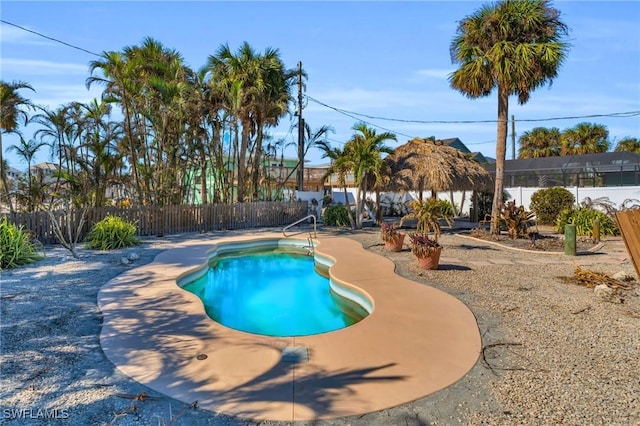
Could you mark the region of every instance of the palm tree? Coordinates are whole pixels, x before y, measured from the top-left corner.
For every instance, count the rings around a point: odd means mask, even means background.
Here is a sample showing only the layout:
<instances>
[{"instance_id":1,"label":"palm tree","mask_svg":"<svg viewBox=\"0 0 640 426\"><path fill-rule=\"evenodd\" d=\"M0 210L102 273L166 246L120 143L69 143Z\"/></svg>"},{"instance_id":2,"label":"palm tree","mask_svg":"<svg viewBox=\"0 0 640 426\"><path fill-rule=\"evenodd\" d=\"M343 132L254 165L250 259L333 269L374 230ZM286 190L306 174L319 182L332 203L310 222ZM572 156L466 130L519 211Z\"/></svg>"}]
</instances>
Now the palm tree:
<instances>
[{"instance_id":1,"label":"palm tree","mask_svg":"<svg viewBox=\"0 0 640 426\"><path fill-rule=\"evenodd\" d=\"M138 153L140 134L139 129L139 121L134 99L141 89L138 80L134 78L135 72L134 66L126 57L124 53L111 51L103 52L99 60L91 61L89 65L91 76L85 81L88 89L95 83L104 85L103 99L120 104L121 109L124 116L124 129L128 146L129 163L132 171L136 197L141 201L144 201L142 181L140 177ZM101 71L102 75L95 75L96 71Z\"/></svg>"},{"instance_id":2,"label":"palm tree","mask_svg":"<svg viewBox=\"0 0 640 426\"><path fill-rule=\"evenodd\" d=\"M243 202L245 194L246 170L246 162L250 133L252 129L251 104L252 100L252 88L256 87L259 67L259 56L248 43L244 42L235 54L231 50L228 44L221 45L214 56L210 54L206 67L212 76L211 81L220 86L233 99L235 126L240 122L241 130L241 135L237 152L237 160L234 166L237 171L237 202Z\"/></svg>"},{"instance_id":3,"label":"palm tree","mask_svg":"<svg viewBox=\"0 0 640 426\"><path fill-rule=\"evenodd\" d=\"M2 133L15 133L20 134L19 129L20 123L26 125L29 121L29 116L27 110L33 108L32 102L18 93L19 90L24 89L34 90L28 83L20 81L15 81L8 83L0 80L0 181L9 206L10 211L13 212L13 205L9 197L9 190L3 156Z\"/></svg>"},{"instance_id":4,"label":"palm tree","mask_svg":"<svg viewBox=\"0 0 640 426\"><path fill-rule=\"evenodd\" d=\"M530 158L551 157L560 155L560 146L561 135L560 130L554 127L552 128L536 127L529 131L525 131L519 139L520 148L518 154L518 159Z\"/></svg>"},{"instance_id":5,"label":"palm tree","mask_svg":"<svg viewBox=\"0 0 640 426\"><path fill-rule=\"evenodd\" d=\"M71 143L72 125L69 120L69 115L68 113L70 106L63 105L54 110L50 110L45 107L38 107L42 112L33 116L31 121L39 124L44 127L37 130L33 135L50 146L50 157L52 161L56 156L58 160L58 169L63 170L63 160L65 161L64 168L69 169L71 166L69 162L69 156L64 154L69 151L67 147Z\"/></svg>"},{"instance_id":6,"label":"palm tree","mask_svg":"<svg viewBox=\"0 0 640 426\"><path fill-rule=\"evenodd\" d=\"M28 167L27 172L27 185L28 189L26 193L30 194L27 197L27 211L31 212L35 210L35 204L34 199L32 196L32 175L31 166L34 156L41 147L47 145L43 142L37 142L31 138L28 142L20 135L20 145L12 145L7 150L14 151L26 162Z\"/></svg>"},{"instance_id":7,"label":"palm tree","mask_svg":"<svg viewBox=\"0 0 640 426\"><path fill-rule=\"evenodd\" d=\"M116 182L116 171L122 155L117 149L117 143L121 136L121 125L108 119L112 110L110 104L94 99L91 103L81 105L84 112L81 128L82 140L77 150L81 153L78 158L78 165L82 173L79 183L84 189L81 195L87 205L98 207L104 205L106 201L106 192L108 184Z\"/></svg>"},{"instance_id":8,"label":"palm tree","mask_svg":"<svg viewBox=\"0 0 640 426\"><path fill-rule=\"evenodd\" d=\"M227 44L220 46L215 55L209 56L205 70L211 74L211 83L218 90L227 95L234 125L240 124L241 129L235 131L236 138L240 132L240 140L236 152L238 157L234 161L234 167L237 171L237 202L244 202L247 189L248 158L253 158L253 181L255 190L259 162L262 155L262 142L265 126L275 126L280 118L288 112L292 72L285 70L277 50L267 48L263 54L256 53L248 43L244 41L235 54ZM253 135L257 136L252 150L250 150L250 140Z\"/></svg>"},{"instance_id":9,"label":"palm tree","mask_svg":"<svg viewBox=\"0 0 640 426\"><path fill-rule=\"evenodd\" d=\"M143 204L162 204L180 199L184 190L182 175L184 155L183 145L186 132L186 100L191 89L188 77L192 72L184 64L183 58L177 51L165 48L161 43L151 38L147 38L138 46L129 46L124 48L122 52L104 52L101 59L89 63L92 75L87 81L88 86L96 82L105 85L103 100L119 103L123 112L125 138L129 145L128 155L138 197ZM103 75L93 75L100 69Z\"/></svg>"},{"instance_id":10,"label":"palm tree","mask_svg":"<svg viewBox=\"0 0 640 426\"><path fill-rule=\"evenodd\" d=\"M377 134L375 129L370 128L364 122L359 122L354 125L352 129L356 132L349 141L345 144L343 156L336 159L336 164L338 168L343 167L351 171L354 177L354 183L356 187L356 227L361 229L362 225L365 197L368 190L368 182L373 179L374 185L382 180L382 176L381 172L385 166L381 153L391 154L394 151L383 143L389 140L396 140L396 135L389 132Z\"/></svg>"},{"instance_id":11,"label":"palm tree","mask_svg":"<svg viewBox=\"0 0 640 426\"><path fill-rule=\"evenodd\" d=\"M606 126L593 123L585 123L579 124L572 128L564 130L561 137L561 155L577 155L595 153L602 153L607 151L609 147L608 134Z\"/></svg>"},{"instance_id":12,"label":"palm tree","mask_svg":"<svg viewBox=\"0 0 640 426\"><path fill-rule=\"evenodd\" d=\"M618 142L614 150L616 152L625 152L640 153L640 141L638 138L626 137Z\"/></svg>"},{"instance_id":13,"label":"palm tree","mask_svg":"<svg viewBox=\"0 0 640 426\"><path fill-rule=\"evenodd\" d=\"M348 165L341 159L347 156L346 155L343 149L331 147L328 141L324 140L320 140L315 143L315 146L323 152L323 158L328 158L331 160L331 164L327 170L324 177L325 180L334 174L337 175L339 185L343 188L345 203L349 212L348 216L351 228L355 230L355 223L351 214L351 210L346 185L346 178L349 171Z\"/></svg>"},{"instance_id":14,"label":"palm tree","mask_svg":"<svg viewBox=\"0 0 640 426\"><path fill-rule=\"evenodd\" d=\"M488 96L497 87L498 109L495 188L492 209L491 233L499 233L499 212L502 206L503 182L506 146L509 95L517 95L519 104L526 104L533 90L552 82L565 59L569 46L565 39L569 29L560 19L560 12L550 6L550 2L546 0L508 0L486 5L461 21L450 47L451 57L454 63L460 64L460 68L449 75L450 86L472 99Z\"/></svg>"},{"instance_id":15,"label":"palm tree","mask_svg":"<svg viewBox=\"0 0 640 426\"><path fill-rule=\"evenodd\" d=\"M294 71L286 70L277 50L268 48L259 59L259 79L263 82L255 88L253 110L256 129L256 136L255 149L253 150L252 181L254 200L258 197L259 172L262 159L262 147L266 127L276 127L279 123L280 119L288 113L290 101L292 100L291 91L293 79L296 75Z\"/></svg>"}]
</instances>

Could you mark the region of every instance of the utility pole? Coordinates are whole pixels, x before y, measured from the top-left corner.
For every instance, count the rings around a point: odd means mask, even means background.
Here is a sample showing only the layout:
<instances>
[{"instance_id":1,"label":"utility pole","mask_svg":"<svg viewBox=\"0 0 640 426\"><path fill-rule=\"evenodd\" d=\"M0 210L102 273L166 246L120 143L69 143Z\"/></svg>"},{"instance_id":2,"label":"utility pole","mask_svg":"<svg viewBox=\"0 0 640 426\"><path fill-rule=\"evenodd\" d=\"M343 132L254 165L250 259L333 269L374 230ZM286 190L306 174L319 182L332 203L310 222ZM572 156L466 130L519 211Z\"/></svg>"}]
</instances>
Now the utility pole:
<instances>
[{"instance_id":1,"label":"utility pole","mask_svg":"<svg viewBox=\"0 0 640 426\"><path fill-rule=\"evenodd\" d=\"M512 115L512 127L511 131L512 143L512 160L516 160L515 147L516 143L515 122L515 117L516 116ZM515 177L513 173L511 176L511 187L515 187Z\"/></svg>"},{"instance_id":2,"label":"utility pole","mask_svg":"<svg viewBox=\"0 0 640 426\"><path fill-rule=\"evenodd\" d=\"M300 60L298 63L298 107L297 111L298 121L298 160L297 189L302 192L304 188L304 120L302 117L302 63Z\"/></svg>"},{"instance_id":3,"label":"utility pole","mask_svg":"<svg viewBox=\"0 0 640 426\"><path fill-rule=\"evenodd\" d=\"M512 115L512 129L511 133L512 141L512 160L515 160L516 158L516 153L515 155L516 149L515 151L516 142L515 123L515 117L516 116Z\"/></svg>"}]
</instances>

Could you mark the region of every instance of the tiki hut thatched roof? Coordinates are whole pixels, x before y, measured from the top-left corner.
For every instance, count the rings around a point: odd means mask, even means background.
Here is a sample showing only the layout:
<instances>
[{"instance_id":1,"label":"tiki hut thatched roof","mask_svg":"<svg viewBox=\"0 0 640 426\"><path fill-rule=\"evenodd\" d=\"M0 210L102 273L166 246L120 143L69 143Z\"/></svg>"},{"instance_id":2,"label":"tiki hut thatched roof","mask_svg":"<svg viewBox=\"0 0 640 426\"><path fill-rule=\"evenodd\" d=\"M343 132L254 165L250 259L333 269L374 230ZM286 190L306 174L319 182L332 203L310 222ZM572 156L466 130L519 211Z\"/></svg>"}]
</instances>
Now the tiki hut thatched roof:
<instances>
[{"instance_id":1,"label":"tiki hut thatched roof","mask_svg":"<svg viewBox=\"0 0 640 426\"><path fill-rule=\"evenodd\" d=\"M442 191L453 190L473 190L488 191L492 189L493 183L491 175L478 163L468 158L459 150L446 145L439 141L431 139L415 138L396 148L393 153L385 158L391 173L387 188L394 190Z\"/></svg>"}]
</instances>

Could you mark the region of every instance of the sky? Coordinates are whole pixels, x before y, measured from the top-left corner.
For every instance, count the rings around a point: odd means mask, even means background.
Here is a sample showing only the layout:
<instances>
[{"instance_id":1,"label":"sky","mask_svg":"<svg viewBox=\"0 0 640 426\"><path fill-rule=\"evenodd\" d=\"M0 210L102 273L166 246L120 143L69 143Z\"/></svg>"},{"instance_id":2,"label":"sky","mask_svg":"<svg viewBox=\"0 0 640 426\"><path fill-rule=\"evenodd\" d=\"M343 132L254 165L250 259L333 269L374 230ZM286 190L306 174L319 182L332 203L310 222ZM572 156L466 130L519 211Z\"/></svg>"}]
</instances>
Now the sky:
<instances>
[{"instance_id":1,"label":"sky","mask_svg":"<svg viewBox=\"0 0 640 426\"><path fill-rule=\"evenodd\" d=\"M362 120L379 132L395 132L398 141L387 143L392 149L414 137L459 138L470 150L495 158L497 103L496 91L486 98L470 99L450 87L447 76L456 69L448 51L459 21L478 10L485 2L451 1L323 1L237 2L209 1L108 1L1 1L0 19L85 50L77 49L1 22L0 27L0 79L7 82L18 80L27 82L36 90L19 92L34 103L53 109L72 101L87 102L100 97L102 87L94 85L89 91L84 84L90 74L88 64L104 51L119 51L128 46L140 45L144 38L151 37L182 54L188 66L197 70L225 43L235 52L245 40L259 53L268 48L278 49L286 68L296 68L299 60L307 74L303 117L313 130L327 124L335 130L327 136L331 145L339 148L353 135L353 125ZM562 131L584 121L607 126L612 147L623 137L640 137L640 115L612 116L619 113L640 112L640 1L556 1L551 4L561 11L561 19L568 25L571 48L553 84L535 90L527 104L519 106L515 97L510 98L509 116L514 115L516 138L535 127L557 127ZM278 128L270 130L272 137L296 143L297 133L289 128L295 118L285 117ZM3 145L9 165L24 171L27 166L5 148L19 142L15 135L3 135ZM312 165L326 162L319 150L310 149L306 162ZM37 128L33 123L22 130L24 137L30 139ZM36 162L50 160L46 146L36 157ZM295 147L290 147L284 155L296 157ZM512 159L511 134L506 159Z\"/></svg>"}]
</instances>

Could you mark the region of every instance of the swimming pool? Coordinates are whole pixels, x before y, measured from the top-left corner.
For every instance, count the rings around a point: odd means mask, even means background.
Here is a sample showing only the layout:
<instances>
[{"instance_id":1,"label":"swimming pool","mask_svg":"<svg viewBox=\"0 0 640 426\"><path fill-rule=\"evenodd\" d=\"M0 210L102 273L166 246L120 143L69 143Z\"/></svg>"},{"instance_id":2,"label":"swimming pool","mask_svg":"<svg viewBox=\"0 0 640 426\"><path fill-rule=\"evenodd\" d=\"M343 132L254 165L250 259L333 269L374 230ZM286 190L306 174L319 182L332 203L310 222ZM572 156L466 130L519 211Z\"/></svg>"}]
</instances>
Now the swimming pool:
<instances>
[{"instance_id":1,"label":"swimming pool","mask_svg":"<svg viewBox=\"0 0 640 426\"><path fill-rule=\"evenodd\" d=\"M217 322L233 329L262 335L279 337L304 336L334 331L354 325L370 313L350 297L350 293L333 289L327 273L328 264L317 260L303 247L291 245L283 248L276 246L238 248L224 251L210 259L208 269L199 277L183 285L182 288L198 296L202 301L208 316Z\"/></svg>"},{"instance_id":2,"label":"swimming pool","mask_svg":"<svg viewBox=\"0 0 640 426\"><path fill-rule=\"evenodd\" d=\"M320 236L314 243L314 259L329 268L331 288L366 307L370 314L358 323L338 331L299 337L275 337L237 331L211 320L207 315L199 298L180 287L207 273L207 262L216 255L257 246L286 247L291 245L306 246L307 240L284 239L280 233L250 231L241 235L219 236L212 242L194 238L158 254L153 262L128 269L104 285L98 293L98 305L103 316L100 343L106 356L120 371L153 390L189 404L197 400L199 408L255 421L316 421L347 416L359 416L422 398L459 381L476 363L481 353L482 343L474 313L456 298L430 286L408 280L395 274L395 263L364 248L360 242L337 236ZM302 354L300 359L284 358L293 349Z\"/></svg>"}]
</instances>

